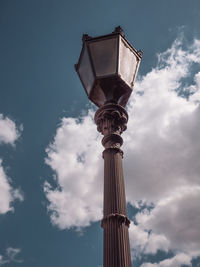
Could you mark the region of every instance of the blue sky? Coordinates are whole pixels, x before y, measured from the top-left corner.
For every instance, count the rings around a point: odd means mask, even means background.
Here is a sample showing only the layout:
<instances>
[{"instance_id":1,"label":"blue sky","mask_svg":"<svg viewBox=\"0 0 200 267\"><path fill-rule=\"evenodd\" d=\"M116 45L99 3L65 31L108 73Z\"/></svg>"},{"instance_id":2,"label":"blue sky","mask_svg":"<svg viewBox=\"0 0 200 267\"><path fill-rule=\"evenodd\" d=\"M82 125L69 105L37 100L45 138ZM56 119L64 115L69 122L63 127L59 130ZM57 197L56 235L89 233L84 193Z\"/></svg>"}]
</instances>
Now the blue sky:
<instances>
[{"instance_id":1,"label":"blue sky","mask_svg":"<svg viewBox=\"0 0 200 267\"><path fill-rule=\"evenodd\" d=\"M130 236L133 267L200 266L200 217L199 210L200 192L199 165L200 149L200 106L200 4L198 0L124 0L97 1L93 0L77 1L17 0L0 0L0 266L17 267L60 267L64 266L75 267L85 266L92 267L102 267L102 230L99 225L102 214L102 198L103 168L101 137L97 132L93 120L95 107L90 104L74 69L80 53L82 33L87 33L92 36L107 34L119 25L123 28L127 39L137 49L142 49L144 53L134 90L127 107L130 117L127 130L124 134L124 167L129 216L133 222L130 228Z\"/></svg>"}]
</instances>

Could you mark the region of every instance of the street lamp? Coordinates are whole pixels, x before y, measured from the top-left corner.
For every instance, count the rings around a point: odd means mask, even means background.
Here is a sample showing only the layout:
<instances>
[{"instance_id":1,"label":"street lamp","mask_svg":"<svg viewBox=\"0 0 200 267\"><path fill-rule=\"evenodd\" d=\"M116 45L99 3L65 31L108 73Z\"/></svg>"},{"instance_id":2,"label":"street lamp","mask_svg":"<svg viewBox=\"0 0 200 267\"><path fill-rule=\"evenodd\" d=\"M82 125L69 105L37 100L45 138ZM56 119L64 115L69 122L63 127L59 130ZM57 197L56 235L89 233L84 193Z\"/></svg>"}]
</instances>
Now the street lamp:
<instances>
[{"instance_id":1,"label":"street lamp","mask_svg":"<svg viewBox=\"0 0 200 267\"><path fill-rule=\"evenodd\" d=\"M131 260L128 230L130 221L127 217L125 192L122 162L123 152L120 147L124 143L121 136L122 132L126 130L126 126L128 119L128 114L124 108L131 94L136 76L142 56L142 52L137 50L126 40L123 32L120 27L116 27L114 32L108 35L93 38L87 35L83 35L83 46L79 60L75 67L81 81L88 97L91 101L99 107L94 118L97 125L97 130L103 134L102 144L105 148L103 153L104 163L104 200L103 217L101 225L104 230L104 254L103 267L131 267Z\"/></svg>"}]
</instances>

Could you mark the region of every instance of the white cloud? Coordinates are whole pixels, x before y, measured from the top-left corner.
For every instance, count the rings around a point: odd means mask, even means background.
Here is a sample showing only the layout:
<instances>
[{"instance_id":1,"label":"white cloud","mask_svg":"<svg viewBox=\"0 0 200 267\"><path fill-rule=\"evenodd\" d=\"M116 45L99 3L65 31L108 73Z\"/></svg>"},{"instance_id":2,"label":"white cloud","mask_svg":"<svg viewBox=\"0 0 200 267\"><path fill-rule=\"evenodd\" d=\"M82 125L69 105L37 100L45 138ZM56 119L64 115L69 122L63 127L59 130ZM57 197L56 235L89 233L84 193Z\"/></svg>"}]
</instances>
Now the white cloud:
<instances>
[{"instance_id":1,"label":"white cloud","mask_svg":"<svg viewBox=\"0 0 200 267\"><path fill-rule=\"evenodd\" d=\"M56 173L56 179L60 187L54 190L53 190L48 183L45 183L45 190L47 197L50 201L49 210L54 211L51 215L52 222L57 225L62 229L76 226L77 227L85 226L89 225L91 221L97 221L101 215L102 194L98 194L100 190L102 193L102 185L101 172L103 168L100 149L100 141L93 122L92 120L93 114L91 111L88 115L81 120L69 118L63 118L61 124L57 131L54 141L47 150L48 156L46 161ZM90 193L94 191L94 195Z\"/></svg>"},{"instance_id":2,"label":"white cloud","mask_svg":"<svg viewBox=\"0 0 200 267\"><path fill-rule=\"evenodd\" d=\"M167 251L171 250L188 252L191 258L200 255L200 238L199 234L200 230L200 216L198 205L200 198L200 181L199 179L200 167L198 159L200 155L200 109L199 105L200 97L199 68L194 76L193 85L184 87L181 82L183 78L187 78L193 61L199 63L200 42L195 40L194 44L185 51L181 49L180 42L175 42L171 49L159 56L160 60L158 67L150 72L137 83L135 95L129 106L129 112L130 118L128 131L130 128L132 133L128 132L124 134L125 138L126 159L124 168L127 179L127 197L132 206L137 201L142 200L147 203L154 203L155 207L149 211L139 213L136 218L138 223L130 232L132 242L132 246L136 254L141 253L149 253L154 254L159 250ZM178 94L182 91L187 91L191 94L188 99L184 98ZM139 240L134 241L134 236L138 236L138 232L140 233ZM169 266L163 263L159 266ZM147 236L147 231L150 232Z\"/></svg>"},{"instance_id":3,"label":"white cloud","mask_svg":"<svg viewBox=\"0 0 200 267\"><path fill-rule=\"evenodd\" d=\"M167 51L158 55L158 65L144 76L139 78L128 106L129 120L127 131L123 134L124 140L124 164L127 198L132 205L138 205L139 200L147 204L153 203L154 207L149 210L141 211L136 215L137 225L131 225L130 232L131 246L137 256L142 253L147 253L155 254L159 249L165 251L173 250L176 255L172 258L159 263L161 265L143 265L147 266L181 266L179 255L185 255L185 262L190 262L192 258L200 254L200 238L199 233L200 217L198 206L200 199L200 181L199 177L200 169L199 159L200 155L200 66L200 40L196 40L184 50L182 46L183 40L177 39ZM86 226L91 222L101 218L103 173L102 160L100 156L102 149L92 118L93 114L90 110L88 115L84 116L81 121L73 118L63 118L53 141L47 150L48 157L46 162L55 171L58 188L52 188L46 183L45 189L49 203L49 210L53 212L51 218L54 224L63 229L65 228ZM187 94L187 98L181 94Z\"/></svg>"},{"instance_id":4,"label":"white cloud","mask_svg":"<svg viewBox=\"0 0 200 267\"><path fill-rule=\"evenodd\" d=\"M199 106L196 102L200 89L195 83L196 91L188 100L178 95L179 92L184 89L181 85L181 80L189 75L190 67L192 63L189 59L199 60L196 55L194 45L184 52L179 46L179 42L175 42L171 49L159 56L160 59L159 66L165 66L154 69L144 77L136 85L134 97L130 103L129 110L129 119L128 130L124 134L125 139L124 146L126 153L125 169L126 177L130 177L131 172L134 170L134 179L128 179L129 185L127 189L127 194L130 202L136 199L141 200L156 201L169 192L174 187L185 184L198 183L200 167L196 159L200 152L199 134L200 130L200 121L199 116L200 110ZM134 192L134 198L131 196Z\"/></svg>"},{"instance_id":5,"label":"white cloud","mask_svg":"<svg viewBox=\"0 0 200 267\"><path fill-rule=\"evenodd\" d=\"M15 123L10 119L8 117L4 117L3 114L0 114L0 144L3 143L10 144L14 145L15 141L17 140L20 135L20 133L22 130L22 126L21 126L18 128L17 128Z\"/></svg>"},{"instance_id":6,"label":"white cloud","mask_svg":"<svg viewBox=\"0 0 200 267\"><path fill-rule=\"evenodd\" d=\"M170 247L170 243L169 241L164 234L160 234L150 233L149 232L147 227L142 227L140 224L138 225L133 224L135 223L131 223L129 231L130 239L130 243L131 243L134 250L132 254L137 257L141 257L142 254L157 254L155 253L159 250L166 251L167 253Z\"/></svg>"},{"instance_id":7,"label":"white cloud","mask_svg":"<svg viewBox=\"0 0 200 267\"><path fill-rule=\"evenodd\" d=\"M22 249L9 247L6 250L6 255L4 256L0 255L0 265L2 265L10 263L10 262L21 263L22 261L21 259L17 259L18 254L22 251L20 250Z\"/></svg>"},{"instance_id":8,"label":"white cloud","mask_svg":"<svg viewBox=\"0 0 200 267\"><path fill-rule=\"evenodd\" d=\"M12 208L11 204L15 199L19 199L21 202L23 198L22 194L19 189L13 189L11 185L11 179L7 177L2 165L2 160L0 157L0 214L3 214L9 211L13 211L13 206ZM18 127L17 127L15 123L7 117L4 117L1 113L0 116L0 145L4 144L2 143L14 145L15 142L19 137L22 130L22 126Z\"/></svg>"},{"instance_id":9,"label":"white cloud","mask_svg":"<svg viewBox=\"0 0 200 267\"><path fill-rule=\"evenodd\" d=\"M19 189L13 189L9 181L10 179L7 177L5 172L2 166L2 161L0 158L0 214L3 214L9 212L7 211L12 211L14 210L12 206L11 205L13 201L17 199L21 201L23 200L23 198L22 194Z\"/></svg>"},{"instance_id":10,"label":"white cloud","mask_svg":"<svg viewBox=\"0 0 200 267\"><path fill-rule=\"evenodd\" d=\"M172 258L164 260L158 263L145 263L140 266L143 267L172 267L170 266L176 267L180 267L184 265L188 266L192 266L191 263L191 258L188 254L180 253L178 254Z\"/></svg>"},{"instance_id":11,"label":"white cloud","mask_svg":"<svg viewBox=\"0 0 200 267\"><path fill-rule=\"evenodd\" d=\"M152 231L148 236L144 245L142 242L144 252L149 253L155 254L158 249L165 251L167 251L170 249L174 250L178 250L186 252L193 256L200 255L199 243L200 241L200 213L199 209L200 197L200 186L195 186L191 187L184 187L176 188L168 197L160 199L157 203L154 209L150 211L146 210L136 215L138 226L134 226L131 232L134 240L134 232L137 236L137 231L145 232L146 229L151 229Z\"/></svg>"}]
</instances>

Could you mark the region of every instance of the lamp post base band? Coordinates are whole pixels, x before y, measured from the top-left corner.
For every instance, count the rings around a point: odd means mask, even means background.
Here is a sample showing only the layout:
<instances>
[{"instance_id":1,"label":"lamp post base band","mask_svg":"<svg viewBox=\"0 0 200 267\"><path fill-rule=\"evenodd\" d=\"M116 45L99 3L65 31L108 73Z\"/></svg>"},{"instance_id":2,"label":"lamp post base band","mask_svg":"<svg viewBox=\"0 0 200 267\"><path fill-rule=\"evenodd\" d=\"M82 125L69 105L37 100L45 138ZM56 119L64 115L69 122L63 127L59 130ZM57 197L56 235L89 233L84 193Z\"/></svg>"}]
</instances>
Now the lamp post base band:
<instances>
[{"instance_id":1,"label":"lamp post base band","mask_svg":"<svg viewBox=\"0 0 200 267\"><path fill-rule=\"evenodd\" d=\"M124 155L123 150L119 149L121 148L115 147L111 147L107 148L103 151L102 156L103 160L104 158L104 154L107 152L113 153L111 152L115 153L119 153L122 157L123 159L123 153Z\"/></svg>"},{"instance_id":2,"label":"lamp post base band","mask_svg":"<svg viewBox=\"0 0 200 267\"><path fill-rule=\"evenodd\" d=\"M123 143L123 140L121 136L117 133L112 133L105 135L102 140L102 144L105 148L110 147L113 145L118 145L116 146L121 147Z\"/></svg>"},{"instance_id":3,"label":"lamp post base band","mask_svg":"<svg viewBox=\"0 0 200 267\"><path fill-rule=\"evenodd\" d=\"M110 220L117 220L119 224L123 224L124 223L128 228L130 224L130 221L127 216L126 216L122 214L117 213L113 213L111 214L110 214L104 217L101 222L101 226L102 228L106 228L106 222Z\"/></svg>"}]
</instances>

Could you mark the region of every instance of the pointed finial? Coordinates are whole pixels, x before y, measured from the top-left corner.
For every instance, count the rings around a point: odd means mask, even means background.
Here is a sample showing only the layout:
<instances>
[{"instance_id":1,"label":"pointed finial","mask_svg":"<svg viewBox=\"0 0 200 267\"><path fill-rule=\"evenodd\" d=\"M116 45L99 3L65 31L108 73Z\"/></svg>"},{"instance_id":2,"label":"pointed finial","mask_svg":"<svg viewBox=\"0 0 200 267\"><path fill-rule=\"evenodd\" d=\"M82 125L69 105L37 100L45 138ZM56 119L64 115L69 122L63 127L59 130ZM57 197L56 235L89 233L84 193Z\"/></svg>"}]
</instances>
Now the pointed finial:
<instances>
[{"instance_id":1,"label":"pointed finial","mask_svg":"<svg viewBox=\"0 0 200 267\"><path fill-rule=\"evenodd\" d=\"M78 64L74 64L74 67L77 72L78 69Z\"/></svg>"},{"instance_id":2,"label":"pointed finial","mask_svg":"<svg viewBox=\"0 0 200 267\"><path fill-rule=\"evenodd\" d=\"M82 39L83 42L89 40L93 38L87 34L83 34Z\"/></svg>"},{"instance_id":3,"label":"pointed finial","mask_svg":"<svg viewBox=\"0 0 200 267\"><path fill-rule=\"evenodd\" d=\"M125 35L122 28L119 26L118 27L117 26L113 32L114 33L118 33L122 35L124 38L125 36Z\"/></svg>"},{"instance_id":4,"label":"pointed finial","mask_svg":"<svg viewBox=\"0 0 200 267\"><path fill-rule=\"evenodd\" d=\"M143 51L142 50L138 50L137 53L141 58L143 54Z\"/></svg>"}]
</instances>

